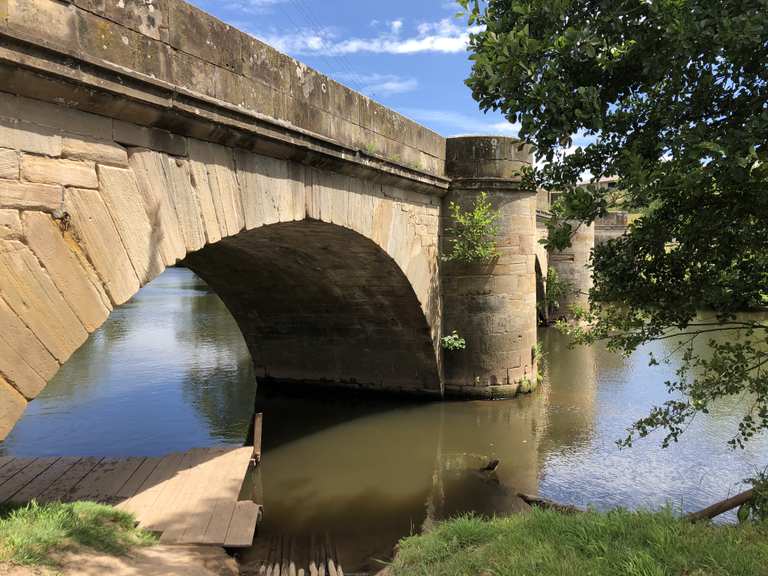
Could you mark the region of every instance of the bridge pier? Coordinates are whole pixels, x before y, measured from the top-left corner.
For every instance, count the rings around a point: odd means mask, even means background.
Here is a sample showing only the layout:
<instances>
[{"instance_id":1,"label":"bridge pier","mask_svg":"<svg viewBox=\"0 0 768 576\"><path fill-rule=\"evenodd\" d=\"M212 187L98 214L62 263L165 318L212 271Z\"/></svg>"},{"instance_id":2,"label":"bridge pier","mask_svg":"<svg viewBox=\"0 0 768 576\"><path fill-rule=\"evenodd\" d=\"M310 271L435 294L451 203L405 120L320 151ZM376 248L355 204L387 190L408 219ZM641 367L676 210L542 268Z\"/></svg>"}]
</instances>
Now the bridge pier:
<instances>
[{"instance_id":1,"label":"bridge pier","mask_svg":"<svg viewBox=\"0 0 768 576\"><path fill-rule=\"evenodd\" d=\"M532 164L532 156L528 149L519 150L519 140L500 137L463 137L448 139L446 172L452 179L451 187L443 202L443 254L450 231L449 203L454 201L467 210L483 192L500 214L497 244L499 255L492 262L466 264L445 262L441 272L443 292L443 324L446 335L455 330L467 341L466 351L445 351L444 364L445 395L462 397L495 397L512 396L536 380L537 369L534 351L537 336L535 259L537 241L536 222L536 193L521 190L518 173L523 166Z\"/></svg>"}]
</instances>

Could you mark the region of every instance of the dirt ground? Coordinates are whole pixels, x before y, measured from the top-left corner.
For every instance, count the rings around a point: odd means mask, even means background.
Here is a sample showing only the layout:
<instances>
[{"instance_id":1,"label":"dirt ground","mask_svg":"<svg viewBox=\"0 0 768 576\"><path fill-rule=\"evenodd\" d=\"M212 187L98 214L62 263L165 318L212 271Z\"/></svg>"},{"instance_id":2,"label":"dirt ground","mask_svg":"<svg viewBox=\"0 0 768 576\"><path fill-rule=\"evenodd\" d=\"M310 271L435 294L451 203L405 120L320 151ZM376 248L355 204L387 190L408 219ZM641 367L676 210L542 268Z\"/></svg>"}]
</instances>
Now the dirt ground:
<instances>
[{"instance_id":1,"label":"dirt ground","mask_svg":"<svg viewBox=\"0 0 768 576\"><path fill-rule=\"evenodd\" d=\"M136 549L126 556L120 557L108 556L87 552L67 553L58 559L59 566L55 569L47 568L10 566L0 564L0 575L7 576L171 576L239 576L237 564L222 548L210 546L160 546Z\"/></svg>"}]
</instances>

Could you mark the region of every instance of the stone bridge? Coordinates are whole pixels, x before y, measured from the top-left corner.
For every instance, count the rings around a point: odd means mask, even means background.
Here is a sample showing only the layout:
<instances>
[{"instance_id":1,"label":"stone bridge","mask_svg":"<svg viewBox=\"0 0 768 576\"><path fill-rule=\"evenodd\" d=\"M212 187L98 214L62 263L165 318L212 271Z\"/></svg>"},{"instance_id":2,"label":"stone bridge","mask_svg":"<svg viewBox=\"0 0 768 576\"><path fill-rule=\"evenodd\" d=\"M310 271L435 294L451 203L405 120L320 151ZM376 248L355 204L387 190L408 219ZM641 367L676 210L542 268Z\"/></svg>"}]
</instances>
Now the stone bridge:
<instances>
[{"instance_id":1,"label":"stone bridge","mask_svg":"<svg viewBox=\"0 0 768 576\"><path fill-rule=\"evenodd\" d=\"M225 302L242 331L261 380L421 394L492 397L512 394L537 371L532 351L536 341L536 194L520 192L515 173L532 158L514 139L483 137L445 139L179 0L0 0L0 438L4 437L57 370L106 318L167 267L181 264L196 271ZM457 266L440 261L447 203L469 203L484 190L501 211L500 258L488 265ZM468 350L443 354L439 338L455 329L467 340Z\"/></svg>"}]
</instances>

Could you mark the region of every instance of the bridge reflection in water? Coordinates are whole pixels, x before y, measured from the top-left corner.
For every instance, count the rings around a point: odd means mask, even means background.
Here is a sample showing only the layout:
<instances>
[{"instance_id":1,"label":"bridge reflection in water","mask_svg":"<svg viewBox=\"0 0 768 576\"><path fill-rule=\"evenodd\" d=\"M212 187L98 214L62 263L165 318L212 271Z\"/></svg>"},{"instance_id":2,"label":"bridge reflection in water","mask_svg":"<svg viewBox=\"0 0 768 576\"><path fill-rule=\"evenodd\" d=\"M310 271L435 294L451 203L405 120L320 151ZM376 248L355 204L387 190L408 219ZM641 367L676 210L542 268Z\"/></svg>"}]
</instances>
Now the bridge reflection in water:
<instances>
[{"instance_id":1,"label":"bridge reflection in water","mask_svg":"<svg viewBox=\"0 0 768 576\"><path fill-rule=\"evenodd\" d=\"M242 445L256 401L265 415L263 460L260 479L265 508L258 543L278 538L309 542L311 536L330 535L347 572L378 566L373 558L387 558L397 540L419 529L431 520L470 510L485 513L505 513L515 508L515 491L537 492L558 501L599 506L661 506L668 500L693 510L725 495L758 464L768 445L763 441L736 455L724 445L741 408L724 405L713 418L699 421L684 443L664 451L651 441L620 453L613 443L632 419L643 414L649 403L664 400L663 379L674 366L650 369L643 354L625 360L600 350L568 349L566 339L554 332L542 332L548 378L536 393L513 400L442 403L413 403L326 393L308 397L286 396L294 388L256 391L249 353L236 324L216 295L186 269L169 269L111 317L71 359L27 412L0 449L8 456L45 456L67 454L90 456L147 456L208 446ZM501 461L495 477L476 472L494 457ZM244 558L258 561L261 551L255 550ZM708 453L705 463L695 454Z\"/></svg>"}]
</instances>

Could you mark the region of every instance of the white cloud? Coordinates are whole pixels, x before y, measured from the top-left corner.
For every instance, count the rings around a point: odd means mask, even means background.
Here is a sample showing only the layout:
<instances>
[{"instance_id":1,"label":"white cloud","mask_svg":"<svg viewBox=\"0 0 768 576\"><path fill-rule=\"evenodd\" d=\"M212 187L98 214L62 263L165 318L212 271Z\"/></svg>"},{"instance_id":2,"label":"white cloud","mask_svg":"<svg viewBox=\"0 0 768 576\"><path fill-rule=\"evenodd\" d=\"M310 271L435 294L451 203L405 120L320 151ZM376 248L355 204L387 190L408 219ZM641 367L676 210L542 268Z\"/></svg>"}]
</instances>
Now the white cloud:
<instances>
[{"instance_id":1,"label":"white cloud","mask_svg":"<svg viewBox=\"0 0 768 576\"><path fill-rule=\"evenodd\" d=\"M267 12L275 5L286 2L288 0L230 0L224 3L226 8L248 14L259 14Z\"/></svg>"},{"instance_id":2,"label":"white cloud","mask_svg":"<svg viewBox=\"0 0 768 576\"><path fill-rule=\"evenodd\" d=\"M352 82L360 86L361 91L369 95L377 97L412 92L418 88L418 81L414 78L404 78L390 74L357 74L348 73L335 76L341 81L345 81Z\"/></svg>"},{"instance_id":3,"label":"white cloud","mask_svg":"<svg viewBox=\"0 0 768 576\"><path fill-rule=\"evenodd\" d=\"M339 39L337 33L331 28L316 30L306 29L290 34L256 34L265 41L280 50L296 55L321 53L329 56L333 56L362 53L411 54L428 52L439 53L458 53L466 51L470 33L481 31L480 27L467 28L458 26L453 20L446 18L436 22L425 22L418 25L414 36L400 36L404 25L403 20L396 20L388 23L389 29L375 37Z\"/></svg>"},{"instance_id":4,"label":"white cloud","mask_svg":"<svg viewBox=\"0 0 768 576\"><path fill-rule=\"evenodd\" d=\"M419 122L426 123L438 123L456 130L451 136L468 135L486 135L517 136L521 126L504 121L496 122L487 122L469 115L447 110L412 108L406 108L399 111Z\"/></svg>"}]
</instances>

